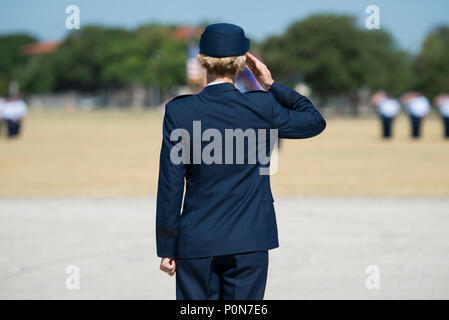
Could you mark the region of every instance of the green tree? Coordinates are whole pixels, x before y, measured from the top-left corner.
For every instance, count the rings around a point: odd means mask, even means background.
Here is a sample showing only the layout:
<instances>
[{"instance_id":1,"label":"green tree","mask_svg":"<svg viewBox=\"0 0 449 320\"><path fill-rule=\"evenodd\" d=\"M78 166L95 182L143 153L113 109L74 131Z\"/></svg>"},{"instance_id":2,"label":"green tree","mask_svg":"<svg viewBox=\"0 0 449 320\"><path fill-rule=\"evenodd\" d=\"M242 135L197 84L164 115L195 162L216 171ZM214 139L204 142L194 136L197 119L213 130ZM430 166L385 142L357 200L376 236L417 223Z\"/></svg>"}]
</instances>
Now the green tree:
<instances>
[{"instance_id":1,"label":"green tree","mask_svg":"<svg viewBox=\"0 0 449 320\"><path fill-rule=\"evenodd\" d=\"M36 42L36 38L32 36L25 34L12 34L0 36L0 94L7 94L8 88L10 81L15 80L15 71L22 66L26 64L28 58L22 54L22 50L24 46L31 43Z\"/></svg>"},{"instance_id":2,"label":"green tree","mask_svg":"<svg viewBox=\"0 0 449 320\"><path fill-rule=\"evenodd\" d=\"M440 26L431 31L426 38L423 44L421 52L416 61L416 70L419 77L419 88L429 97L433 97L440 93L449 91L449 60L448 56L449 52L449 26Z\"/></svg>"},{"instance_id":3,"label":"green tree","mask_svg":"<svg viewBox=\"0 0 449 320\"><path fill-rule=\"evenodd\" d=\"M176 85L187 84L186 71L187 48L183 40L173 39L174 26L164 26L151 24L153 25L142 26L137 30L135 40L136 46L140 47L143 54L142 58L145 62L144 74L142 78L145 84L158 83L162 90L166 91Z\"/></svg>"},{"instance_id":4,"label":"green tree","mask_svg":"<svg viewBox=\"0 0 449 320\"><path fill-rule=\"evenodd\" d=\"M186 53L186 48L183 41L175 39L172 35L174 27L170 26L153 25L143 26L133 31L117 28L108 28L94 25L85 27L72 33L63 41L55 52L35 58L23 73L22 80L25 88L31 92L76 90L81 91L95 91L101 89L121 88L136 85L146 86L157 82L163 91L169 90L173 86L186 83L185 67Z\"/></svg>"},{"instance_id":5,"label":"green tree","mask_svg":"<svg viewBox=\"0 0 449 320\"><path fill-rule=\"evenodd\" d=\"M363 35L361 45L363 46L360 50L360 56L357 60L359 64L355 67L360 69L362 76L358 81L372 90L386 89L396 96L400 95L414 87L416 83L416 77L413 68L413 57L407 52L397 48L390 34L384 31L378 30L374 31L361 29Z\"/></svg>"},{"instance_id":6,"label":"green tree","mask_svg":"<svg viewBox=\"0 0 449 320\"><path fill-rule=\"evenodd\" d=\"M270 67L275 77L291 85L302 79L311 86L314 92L324 100L330 96L344 94L349 96L353 109L357 103L357 93L360 88L367 87L373 90L383 88L398 92L410 86L413 81L413 75L411 71L410 59L406 53L398 50L395 46L394 41L388 33L380 30L371 30L363 29L358 26L354 17L341 15L326 15L312 15L306 19L292 24L283 35L268 38L263 46L263 58Z\"/></svg>"},{"instance_id":7,"label":"green tree","mask_svg":"<svg viewBox=\"0 0 449 320\"><path fill-rule=\"evenodd\" d=\"M54 62L51 58L53 54L46 54L44 55L38 55L33 57L29 57L29 60L27 64L17 68L15 74L21 86L21 91L28 93L44 93L49 92L55 89L57 84L57 70Z\"/></svg>"},{"instance_id":8,"label":"green tree","mask_svg":"<svg viewBox=\"0 0 449 320\"><path fill-rule=\"evenodd\" d=\"M87 26L71 34L63 41L58 49L53 55L49 57L54 63L57 69L57 86L55 89L60 91L69 90L93 91L103 87L114 86L122 86L126 83L121 83L119 79L114 78L104 79L103 73L109 64L114 64L116 60L122 60L125 64L127 59L123 56L129 49L132 38L132 33L126 30L115 28L109 28L98 26Z\"/></svg>"}]
</instances>

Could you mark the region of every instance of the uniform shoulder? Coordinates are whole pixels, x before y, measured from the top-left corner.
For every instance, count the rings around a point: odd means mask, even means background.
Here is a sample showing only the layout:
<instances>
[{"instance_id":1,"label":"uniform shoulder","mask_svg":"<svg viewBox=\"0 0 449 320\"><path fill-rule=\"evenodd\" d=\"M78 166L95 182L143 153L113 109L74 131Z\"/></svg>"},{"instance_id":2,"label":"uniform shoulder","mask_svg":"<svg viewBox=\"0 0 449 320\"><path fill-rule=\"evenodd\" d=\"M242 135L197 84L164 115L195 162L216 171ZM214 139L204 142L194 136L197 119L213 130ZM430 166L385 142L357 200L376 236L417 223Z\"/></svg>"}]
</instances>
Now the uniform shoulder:
<instances>
[{"instance_id":1,"label":"uniform shoulder","mask_svg":"<svg viewBox=\"0 0 449 320\"><path fill-rule=\"evenodd\" d=\"M193 96L193 94L182 94L184 95L180 95L173 98L167 102L167 104L171 103L177 100L181 100L191 96Z\"/></svg>"},{"instance_id":2,"label":"uniform shoulder","mask_svg":"<svg viewBox=\"0 0 449 320\"><path fill-rule=\"evenodd\" d=\"M186 101L191 100L189 99L195 95L192 94L183 94L185 95L180 95L175 97L168 101L165 105L165 109L171 108L169 109L178 109L180 108L176 106L184 106Z\"/></svg>"},{"instance_id":3,"label":"uniform shoulder","mask_svg":"<svg viewBox=\"0 0 449 320\"><path fill-rule=\"evenodd\" d=\"M253 91L248 91L243 94L250 94L248 95L255 94L270 94L270 92L269 91L261 90L251 90Z\"/></svg>"},{"instance_id":4,"label":"uniform shoulder","mask_svg":"<svg viewBox=\"0 0 449 320\"><path fill-rule=\"evenodd\" d=\"M253 101L257 103L267 102L272 101L273 97L273 95L270 91L260 90L251 90L253 91L248 91L244 93L244 96Z\"/></svg>"}]
</instances>

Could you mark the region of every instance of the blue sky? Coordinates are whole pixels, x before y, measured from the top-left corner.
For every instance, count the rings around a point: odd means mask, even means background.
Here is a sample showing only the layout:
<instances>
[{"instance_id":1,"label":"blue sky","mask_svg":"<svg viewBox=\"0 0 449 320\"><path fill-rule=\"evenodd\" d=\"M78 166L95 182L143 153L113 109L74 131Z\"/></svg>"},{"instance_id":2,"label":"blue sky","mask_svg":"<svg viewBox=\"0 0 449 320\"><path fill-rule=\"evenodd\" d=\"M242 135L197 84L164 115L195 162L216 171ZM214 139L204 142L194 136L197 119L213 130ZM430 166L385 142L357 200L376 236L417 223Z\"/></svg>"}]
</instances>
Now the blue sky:
<instances>
[{"instance_id":1,"label":"blue sky","mask_svg":"<svg viewBox=\"0 0 449 320\"><path fill-rule=\"evenodd\" d=\"M363 26L366 17L365 9L368 5L375 4L380 8L380 23L382 28L391 32L401 47L417 53L427 32L439 24L449 24L449 0L429 0L425 1L411 0L373 0L369 1L351 0L246 0L228 0L224 1L208 0L167 0L161 1L139 0L3 0L0 3L0 33L23 31L31 33L43 40L59 40L68 32L65 28L65 8L72 3L80 7L81 26L93 23L132 28L140 24L151 22L193 24L203 21L226 22L234 23L243 27L248 35L260 40L272 34L279 34L292 22L315 13L347 13L357 17L359 24Z\"/></svg>"}]
</instances>

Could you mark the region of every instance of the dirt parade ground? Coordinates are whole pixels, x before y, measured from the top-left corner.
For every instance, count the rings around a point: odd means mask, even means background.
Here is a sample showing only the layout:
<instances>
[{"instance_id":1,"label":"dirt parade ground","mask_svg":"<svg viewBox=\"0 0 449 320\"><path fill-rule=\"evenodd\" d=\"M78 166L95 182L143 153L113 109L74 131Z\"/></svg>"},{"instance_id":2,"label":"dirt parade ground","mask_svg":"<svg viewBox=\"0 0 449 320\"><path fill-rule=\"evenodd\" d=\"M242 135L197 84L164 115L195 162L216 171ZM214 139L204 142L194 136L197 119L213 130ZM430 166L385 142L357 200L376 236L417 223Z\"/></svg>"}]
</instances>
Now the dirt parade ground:
<instances>
[{"instance_id":1,"label":"dirt parade ground","mask_svg":"<svg viewBox=\"0 0 449 320\"><path fill-rule=\"evenodd\" d=\"M23 136L19 140L11 141L0 138L0 196L11 197L42 196L142 196L156 196L162 125L162 114L157 111L97 111L68 113L63 110L46 111L33 110L25 120ZM278 161L278 171L270 178L274 195L307 196L449 196L449 171L446 166L449 161L449 141L442 139L442 122L436 115L425 119L422 139L415 141L409 138L409 118L402 114L397 120L394 127L394 138L390 141L383 141L380 137L380 121L375 117L355 119L329 118L325 132L315 138L302 140L282 140Z\"/></svg>"}]
</instances>

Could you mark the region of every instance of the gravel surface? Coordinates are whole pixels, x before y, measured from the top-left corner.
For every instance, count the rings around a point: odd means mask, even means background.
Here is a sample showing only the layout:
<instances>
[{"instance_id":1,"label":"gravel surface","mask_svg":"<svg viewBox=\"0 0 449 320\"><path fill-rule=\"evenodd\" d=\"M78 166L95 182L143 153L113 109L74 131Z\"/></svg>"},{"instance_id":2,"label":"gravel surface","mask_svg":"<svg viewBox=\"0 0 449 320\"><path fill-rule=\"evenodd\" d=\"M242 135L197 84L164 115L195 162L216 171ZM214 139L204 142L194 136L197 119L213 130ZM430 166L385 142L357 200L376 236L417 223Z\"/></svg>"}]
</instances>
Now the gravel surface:
<instances>
[{"instance_id":1,"label":"gravel surface","mask_svg":"<svg viewBox=\"0 0 449 320\"><path fill-rule=\"evenodd\" d=\"M449 299L449 198L292 198L277 198L276 205L281 247L271 251L268 281L265 299ZM175 277L171 278L159 271L159 259L155 254L155 200L151 198L69 198L65 199L47 198L1 198L0 206L0 299L173 299L175 295ZM66 288L67 266L76 266L80 273L80 288L70 290ZM372 281L377 274L365 272L379 270L379 288L367 289L367 278Z\"/></svg>"}]
</instances>

